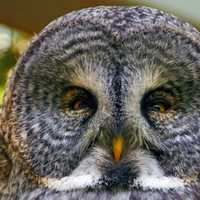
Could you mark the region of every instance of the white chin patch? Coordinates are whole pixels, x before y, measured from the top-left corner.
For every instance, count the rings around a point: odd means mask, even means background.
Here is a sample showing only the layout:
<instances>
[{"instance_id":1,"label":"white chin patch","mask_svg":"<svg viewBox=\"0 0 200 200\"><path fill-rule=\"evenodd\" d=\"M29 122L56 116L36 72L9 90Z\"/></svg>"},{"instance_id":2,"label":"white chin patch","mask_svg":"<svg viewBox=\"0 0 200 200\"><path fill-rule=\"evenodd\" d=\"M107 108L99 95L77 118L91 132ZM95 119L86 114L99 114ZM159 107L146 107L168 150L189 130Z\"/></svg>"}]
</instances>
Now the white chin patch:
<instances>
[{"instance_id":1,"label":"white chin patch","mask_svg":"<svg viewBox=\"0 0 200 200\"><path fill-rule=\"evenodd\" d=\"M98 183L99 177L95 177L91 175L85 175L81 176L72 176L64 177L60 179L48 179L46 183L45 184L48 188L53 189L59 191L70 191L82 189L90 187L93 187Z\"/></svg>"},{"instance_id":2,"label":"white chin patch","mask_svg":"<svg viewBox=\"0 0 200 200\"><path fill-rule=\"evenodd\" d=\"M156 159L150 155L143 151L137 150L139 151L134 152L134 156L132 156L138 160L137 165L137 166L140 170L140 172L139 176L134 182L134 183L133 187L140 187L144 189L158 189L162 190L173 189L184 189L185 183L182 179L175 177L165 176L164 173Z\"/></svg>"},{"instance_id":3,"label":"white chin patch","mask_svg":"<svg viewBox=\"0 0 200 200\"><path fill-rule=\"evenodd\" d=\"M95 188L99 184L101 177L102 179L102 174L97 165L97 158L103 160L103 156L106 152L101 149L96 149L98 150L87 158L83 160L77 168L72 172L70 176L67 176L59 179L53 178L45 178L42 182L49 188L59 191L66 191L79 190L84 189L90 187ZM160 190L177 189L184 189L185 183L182 179L175 177L168 177L164 175L163 171L159 165L155 158L152 157L146 153L139 150L130 156L133 160L137 161L135 165L140 169L140 172L138 178L137 177L131 186L130 184L130 189L141 188L144 190L151 190L156 189Z\"/></svg>"},{"instance_id":4,"label":"white chin patch","mask_svg":"<svg viewBox=\"0 0 200 200\"><path fill-rule=\"evenodd\" d=\"M149 176L145 177L140 177L136 179L134 186L138 187L139 186L144 189L157 189L161 190L174 189L184 189L185 184L183 180L179 178L174 177L170 177L162 176L160 177Z\"/></svg>"},{"instance_id":5,"label":"white chin patch","mask_svg":"<svg viewBox=\"0 0 200 200\"><path fill-rule=\"evenodd\" d=\"M76 169L72 172L70 176L67 176L59 179L53 178L48 178L43 181L44 185L45 185L49 188L54 189L60 191L69 191L83 189L90 187L93 187L98 184L99 181L102 176L101 177L101 172L99 171L97 165L96 166L97 159L96 161L96 157L93 152L89 157L83 160ZM99 152L99 155L105 153L105 152L101 151L103 152Z\"/></svg>"},{"instance_id":6,"label":"white chin patch","mask_svg":"<svg viewBox=\"0 0 200 200\"><path fill-rule=\"evenodd\" d=\"M74 176L64 177L60 179L51 179L51 178L46 181L45 184L48 188L59 191L68 191L79 190L84 189L90 187L94 188L96 184L98 186L99 181L99 177L97 177L90 175L84 175L82 176ZM164 177L166 176L160 177L156 177L150 176L148 177L141 177L136 179L134 185L131 185L130 188L133 187L134 189L140 187L144 190L151 190L156 189L160 190L177 189L184 189L185 184L182 179L181 179L174 177Z\"/></svg>"}]
</instances>

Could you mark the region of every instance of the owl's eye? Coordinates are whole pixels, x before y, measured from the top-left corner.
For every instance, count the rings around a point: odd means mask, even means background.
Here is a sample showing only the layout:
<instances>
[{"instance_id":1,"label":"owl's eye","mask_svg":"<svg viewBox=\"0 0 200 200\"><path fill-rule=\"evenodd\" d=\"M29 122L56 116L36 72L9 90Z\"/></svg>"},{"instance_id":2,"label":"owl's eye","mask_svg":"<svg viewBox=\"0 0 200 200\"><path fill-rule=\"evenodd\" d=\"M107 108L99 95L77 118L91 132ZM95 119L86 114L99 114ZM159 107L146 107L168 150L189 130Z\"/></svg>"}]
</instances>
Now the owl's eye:
<instances>
[{"instance_id":1,"label":"owl's eye","mask_svg":"<svg viewBox=\"0 0 200 200\"><path fill-rule=\"evenodd\" d=\"M80 96L82 97L78 97L71 102L69 106L70 109L74 111L85 110L92 109L94 108L94 104L93 99L92 99L88 97L84 97Z\"/></svg>"},{"instance_id":2,"label":"owl's eye","mask_svg":"<svg viewBox=\"0 0 200 200\"><path fill-rule=\"evenodd\" d=\"M76 111L77 110L86 109L90 107L90 106L89 102L87 98L81 97L80 99L76 99L73 103L72 101L71 109Z\"/></svg>"},{"instance_id":3,"label":"owl's eye","mask_svg":"<svg viewBox=\"0 0 200 200\"><path fill-rule=\"evenodd\" d=\"M71 87L68 87L63 96L63 105L65 109L67 112L71 112L73 114L90 114L94 113L97 109L97 100L95 96L88 91L86 89L75 86Z\"/></svg>"},{"instance_id":4,"label":"owl's eye","mask_svg":"<svg viewBox=\"0 0 200 200\"><path fill-rule=\"evenodd\" d=\"M155 99L154 101L150 102L149 103L147 106L148 113L149 112L156 112L163 113L163 114L169 111L172 105L171 106L171 102L170 102L166 99Z\"/></svg>"},{"instance_id":5,"label":"owl's eye","mask_svg":"<svg viewBox=\"0 0 200 200\"><path fill-rule=\"evenodd\" d=\"M158 90L152 91L145 94L141 102L141 110L144 116L148 119L159 120L164 120L168 118L170 113L174 113L172 111L174 110L176 103L176 99L174 95L169 91L168 91L160 89Z\"/></svg>"}]
</instances>

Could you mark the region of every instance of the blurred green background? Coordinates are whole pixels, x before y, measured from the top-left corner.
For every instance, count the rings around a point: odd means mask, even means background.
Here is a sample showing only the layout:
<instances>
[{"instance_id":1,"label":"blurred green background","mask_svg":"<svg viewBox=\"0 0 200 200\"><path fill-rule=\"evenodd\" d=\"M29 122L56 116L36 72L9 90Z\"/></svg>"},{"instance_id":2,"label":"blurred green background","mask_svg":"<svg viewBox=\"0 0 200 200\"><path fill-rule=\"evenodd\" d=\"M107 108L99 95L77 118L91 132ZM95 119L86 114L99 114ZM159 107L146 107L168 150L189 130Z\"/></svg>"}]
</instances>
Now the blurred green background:
<instances>
[{"instance_id":1,"label":"blurred green background","mask_svg":"<svg viewBox=\"0 0 200 200\"><path fill-rule=\"evenodd\" d=\"M26 48L32 36L37 33L46 25L55 18L73 10L81 9L82 8L100 5L123 5L130 6L143 5L161 9L167 12L177 16L189 22L193 25L200 30L200 0L169 0L167 1L161 0L102 0L36 0L0 0L0 104L1 104L3 93L4 87L10 71L15 65L18 59L23 52Z\"/></svg>"}]
</instances>

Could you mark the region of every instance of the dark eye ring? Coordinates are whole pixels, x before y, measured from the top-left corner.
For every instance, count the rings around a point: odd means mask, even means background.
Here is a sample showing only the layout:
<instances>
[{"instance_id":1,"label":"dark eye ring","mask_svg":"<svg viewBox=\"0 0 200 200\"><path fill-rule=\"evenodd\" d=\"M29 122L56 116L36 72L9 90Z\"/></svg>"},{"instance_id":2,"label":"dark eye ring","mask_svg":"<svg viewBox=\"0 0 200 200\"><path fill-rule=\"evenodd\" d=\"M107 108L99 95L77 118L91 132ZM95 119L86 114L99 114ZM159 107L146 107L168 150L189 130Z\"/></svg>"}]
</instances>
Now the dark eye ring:
<instances>
[{"instance_id":1,"label":"dark eye ring","mask_svg":"<svg viewBox=\"0 0 200 200\"><path fill-rule=\"evenodd\" d=\"M87 114L93 114L97 109L97 100L95 96L92 93L85 89L80 87L74 86L66 89L63 96L63 104L66 111L75 114L82 114L80 113Z\"/></svg>"},{"instance_id":2,"label":"dark eye ring","mask_svg":"<svg viewBox=\"0 0 200 200\"><path fill-rule=\"evenodd\" d=\"M167 91L162 89L159 89L152 91L145 93L141 101L141 111L143 115L148 121L155 120L161 120L161 115L163 116L162 119L163 119L167 119L167 113L170 113L174 108L175 102L176 104L176 99L172 92L167 90ZM165 118L165 114L166 116L166 118Z\"/></svg>"}]
</instances>

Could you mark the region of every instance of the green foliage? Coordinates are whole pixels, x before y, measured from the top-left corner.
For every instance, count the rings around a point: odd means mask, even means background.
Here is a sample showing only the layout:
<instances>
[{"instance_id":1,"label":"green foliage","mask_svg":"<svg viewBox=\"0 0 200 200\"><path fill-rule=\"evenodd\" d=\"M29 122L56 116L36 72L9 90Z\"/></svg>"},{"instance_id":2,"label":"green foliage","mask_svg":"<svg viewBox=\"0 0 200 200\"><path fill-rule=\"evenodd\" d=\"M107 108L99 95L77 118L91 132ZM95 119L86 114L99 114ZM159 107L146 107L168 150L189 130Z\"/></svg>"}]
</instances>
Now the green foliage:
<instances>
[{"instance_id":1,"label":"green foliage","mask_svg":"<svg viewBox=\"0 0 200 200\"><path fill-rule=\"evenodd\" d=\"M1 25L0 23L0 105L2 101L3 92L5 85L7 79L8 73L12 67L14 67L16 63L18 58L22 53L26 47L29 40L30 36L26 34L15 30L4 25Z\"/></svg>"},{"instance_id":2,"label":"green foliage","mask_svg":"<svg viewBox=\"0 0 200 200\"><path fill-rule=\"evenodd\" d=\"M3 97L3 93L4 87L2 86L0 86L0 102L1 102Z\"/></svg>"}]
</instances>

